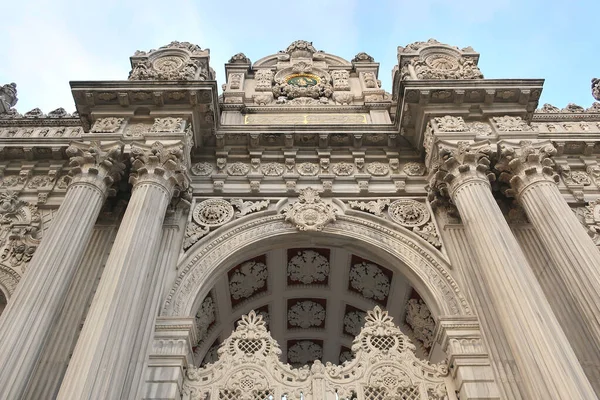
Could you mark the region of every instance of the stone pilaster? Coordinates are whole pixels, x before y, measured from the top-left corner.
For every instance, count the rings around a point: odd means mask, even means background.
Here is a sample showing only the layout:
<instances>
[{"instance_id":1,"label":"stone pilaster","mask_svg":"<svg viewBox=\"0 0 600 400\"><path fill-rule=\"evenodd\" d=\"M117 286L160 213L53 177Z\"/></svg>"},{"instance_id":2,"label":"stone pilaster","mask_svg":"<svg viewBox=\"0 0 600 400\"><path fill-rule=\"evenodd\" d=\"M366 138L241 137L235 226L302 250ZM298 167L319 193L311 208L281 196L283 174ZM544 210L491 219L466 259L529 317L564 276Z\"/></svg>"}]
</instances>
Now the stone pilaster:
<instances>
[{"instance_id":1,"label":"stone pilaster","mask_svg":"<svg viewBox=\"0 0 600 400\"><path fill-rule=\"evenodd\" d=\"M436 338L448 356L448 365L460 399L465 400L490 400L503 398L496 383L493 369L482 337L479 328L479 324L476 317L442 317L439 321L436 328Z\"/></svg>"},{"instance_id":2,"label":"stone pilaster","mask_svg":"<svg viewBox=\"0 0 600 400\"><path fill-rule=\"evenodd\" d=\"M143 145L133 145L131 151L133 172L130 181L133 185L132 194L100 282L59 392L57 399L128 399L131 387L138 387L133 378L136 374L129 369L131 358L135 359L140 352L146 350L141 348L146 340L140 340L138 332L153 308L147 302L157 296L150 296L155 276L165 214L171 199L179 194L180 189L187 184L187 179L182 172L184 168L181 162L183 155L180 145L166 147L156 141L151 147Z\"/></svg>"},{"instance_id":3,"label":"stone pilaster","mask_svg":"<svg viewBox=\"0 0 600 400\"><path fill-rule=\"evenodd\" d=\"M0 319L0 389L0 399L20 399L42 350L54 321L64 304L69 288L79 266L97 218L113 182L120 177L124 169L124 164L120 162L122 145L118 144L106 146L75 143L66 150L71 159L71 170L72 180L57 214L30 262L27 274L22 279Z\"/></svg>"},{"instance_id":4,"label":"stone pilaster","mask_svg":"<svg viewBox=\"0 0 600 400\"><path fill-rule=\"evenodd\" d=\"M432 188L440 194L447 194L457 206L467 234L478 258L482 280L476 284L483 286L493 306L491 310L495 315L489 317L497 319L505 334L524 382L527 398L596 399L595 394L578 361L523 253L504 218L491 192L489 180L493 175L488 171L493 150L488 144L473 149L464 142L453 148L448 147L440 149L441 164L432 181Z\"/></svg>"},{"instance_id":5,"label":"stone pilaster","mask_svg":"<svg viewBox=\"0 0 600 400\"><path fill-rule=\"evenodd\" d=\"M505 142L500 145L501 157L495 168L501 171L500 179L511 184L507 194L514 196L524 209L531 223L535 228L553 262L557 273L566 287L569 296L561 301L571 301L577 313L580 317L592 341L589 349L600 356L600 253L594 242L562 196L556 184L558 177L554 172L552 157L557 152L550 142L533 143L527 141L516 145Z\"/></svg>"}]
</instances>

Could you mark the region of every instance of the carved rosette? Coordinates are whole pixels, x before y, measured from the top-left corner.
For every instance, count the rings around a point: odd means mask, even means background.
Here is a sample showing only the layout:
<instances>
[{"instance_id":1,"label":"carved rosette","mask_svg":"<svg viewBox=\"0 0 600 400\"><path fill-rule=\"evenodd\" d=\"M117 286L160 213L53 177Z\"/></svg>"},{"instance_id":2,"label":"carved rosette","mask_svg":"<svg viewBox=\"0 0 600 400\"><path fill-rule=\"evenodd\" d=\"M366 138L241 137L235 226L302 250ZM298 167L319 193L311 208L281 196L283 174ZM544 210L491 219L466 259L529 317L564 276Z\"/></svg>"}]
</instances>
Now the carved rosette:
<instances>
[{"instance_id":1,"label":"carved rosette","mask_svg":"<svg viewBox=\"0 0 600 400\"><path fill-rule=\"evenodd\" d=\"M440 145L438 155L440 161L430 180L429 189L429 196L432 206L437 206L440 197L448 197L452 199L456 190L464 183L475 181L493 181L495 176L490 170L490 158L496 151L487 143L471 146L468 142L458 142L457 146Z\"/></svg>"},{"instance_id":2,"label":"carved rosette","mask_svg":"<svg viewBox=\"0 0 600 400\"><path fill-rule=\"evenodd\" d=\"M69 178L66 178L70 185L78 183L92 184L96 186L104 193L113 196L116 190L110 187L116 182L120 180L124 172L125 166L123 152L123 144L119 142L110 144L103 145L97 142L86 143L74 142L67 148L66 152L70 159L70 165Z\"/></svg>"},{"instance_id":3,"label":"carved rosette","mask_svg":"<svg viewBox=\"0 0 600 400\"><path fill-rule=\"evenodd\" d=\"M300 191L298 202L295 203L285 211L285 220L293 224L301 231L321 231L327 224L336 220L336 211L333 206L322 201L317 191L309 187Z\"/></svg>"},{"instance_id":4,"label":"carved rosette","mask_svg":"<svg viewBox=\"0 0 600 400\"><path fill-rule=\"evenodd\" d=\"M500 158L495 167L499 173L499 180L504 183L508 183L510 187L506 189L505 194L510 197L518 197L522 194L523 190L538 182L558 182L559 178L554 169L554 161L551 159L557 152L553 145L547 141L536 143L529 141L521 141L520 143L500 142Z\"/></svg>"},{"instance_id":5,"label":"carved rosette","mask_svg":"<svg viewBox=\"0 0 600 400\"><path fill-rule=\"evenodd\" d=\"M161 185L167 192L169 196L179 197L181 195L187 195L187 190L189 186L189 178L186 173L186 168L183 162L183 147L179 144L166 146L160 142L155 142L151 145L139 143L132 144L131 153L132 171L129 181L134 186L134 190L137 185L144 183L152 183Z\"/></svg>"}]
</instances>

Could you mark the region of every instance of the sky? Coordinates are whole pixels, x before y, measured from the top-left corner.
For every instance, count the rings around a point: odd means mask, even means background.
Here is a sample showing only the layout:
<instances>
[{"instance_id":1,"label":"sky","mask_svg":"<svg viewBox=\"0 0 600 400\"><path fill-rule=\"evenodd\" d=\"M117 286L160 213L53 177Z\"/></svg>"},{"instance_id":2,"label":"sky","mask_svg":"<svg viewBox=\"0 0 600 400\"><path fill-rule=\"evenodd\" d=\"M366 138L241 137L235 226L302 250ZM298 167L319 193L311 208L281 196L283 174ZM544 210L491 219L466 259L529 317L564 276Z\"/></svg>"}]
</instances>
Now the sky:
<instances>
[{"instance_id":1,"label":"sky","mask_svg":"<svg viewBox=\"0 0 600 400\"><path fill-rule=\"evenodd\" d=\"M600 76L600 0L410 0L305 0L298 2L260 0L252 2L238 1L147 0L141 1L106 0L102 1L20 0L1 5L3 17L0 26L0 85L16 81L19 101L16 107L21 114L39 106L46 113L61 106L71 113L75 109L68 81L87 80L126 80L130 69L129 58L135 51L157 48L174 40L191 42L211 51L211 66L216 72L219 85L224 83L224 64L234 53L243 52L253 61L285 49L292 41L300 39L312 41L316 48L349 60L358 52L365 51L380 63L379 77L385 90L391 92L391 71L397 60L397 47L431 38L459 47L471 46L481 54L479 66L486 78L542 78L546 80L540 102L562 107L572 102L587 107L592 104L591 79Z\"/></svg>"}]
</instances>

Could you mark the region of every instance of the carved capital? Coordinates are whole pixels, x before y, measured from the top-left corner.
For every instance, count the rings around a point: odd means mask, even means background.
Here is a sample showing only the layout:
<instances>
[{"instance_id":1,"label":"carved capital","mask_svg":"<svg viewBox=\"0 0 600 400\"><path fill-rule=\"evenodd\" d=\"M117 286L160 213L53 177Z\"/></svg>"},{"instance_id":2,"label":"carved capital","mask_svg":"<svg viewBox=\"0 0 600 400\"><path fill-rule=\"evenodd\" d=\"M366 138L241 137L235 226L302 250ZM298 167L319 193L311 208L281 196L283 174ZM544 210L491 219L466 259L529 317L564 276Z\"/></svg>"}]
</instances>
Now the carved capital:
<instances>
[{"instance_id":1,"label":"carved capital","mask_svg":"<svg viewBox=\"0 0 600 400\"><path fill-rule=\"evenodd\" d=\"M453 198L454 194L459 187L465 183L475 181L481 181L488 184L496 178L490 170L490 159L495 153L495 149L486 142L478 144L466 142L458 142L456 145L440 144L438 153L439 159L439 164L433 172L431 177L429 186L430 192L430 201L435 204L437 196Z\"/></svg>"},{"instance_id":2,"label":"carved capital","mask_svg":"<svg viewBox=\"0 0 600 400\"><path fill-rule=\"evenodd\" d=\"M538 182L558 182L559 178L554 169L554 161L550 158L558 152L553 145L548 141L534 143L530 141L522 141L518 143L499 142L499 149L500 157L495 167L499 174L499 181L506 183L510 186L505 192L506 196L518 198L523 193L525 189Z\"/></svg>"},{"instance_id":3,"label":"carved capital","mask_svg":"<svg viewBox=\"0 0 600 400\"><path fill-rule=\"evenodd\" d=\"M132 172L129 181L134 187L143 183L154 183L162 186L174 197L178 197L182 194L187 194L189 186L189 178L186 173L186 168L183 162L183 147L181 144L169 145L165 146L162 142L155 142L151 145L139 143L132 144L131 153Z\"/></svg>"},{"instance_id":4,"label":"carved capital","mask_svg":"<svg viewBox=\"0 0 600 400\"><path fill-rule=\"evenodd\" d=\"M85 143L79 142L72 142L65 152L70 158L70 168L69 176L70 186L77 183L88 184L92 184L100 188L100 190L110 195L114 194L114 190L110 187L122 177L125 167L123 160L123 144L119 142L107 144L102 144L98 142Z\"/></svg>"}]
</instances>

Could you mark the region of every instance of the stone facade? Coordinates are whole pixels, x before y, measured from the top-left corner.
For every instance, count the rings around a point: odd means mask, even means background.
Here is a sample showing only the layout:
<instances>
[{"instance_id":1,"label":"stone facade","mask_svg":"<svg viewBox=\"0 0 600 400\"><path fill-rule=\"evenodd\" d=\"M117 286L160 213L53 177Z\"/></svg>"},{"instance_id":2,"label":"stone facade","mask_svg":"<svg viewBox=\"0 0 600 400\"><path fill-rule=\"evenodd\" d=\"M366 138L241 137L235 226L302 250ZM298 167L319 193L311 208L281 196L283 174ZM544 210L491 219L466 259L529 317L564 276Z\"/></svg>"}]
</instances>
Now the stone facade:
<instances>
[{"instance_id":1,"label":"stone facade","mask_svg":"<svg viewBox=\"0 0 600 400\"><path fill-rule=\"evenodd\" d=\"M350 61L317 49L312 43L300 40L255 62L239 52L225 65L225 79L219 92L208 50L183 41L132 55L130 76L122 81L71 82L77 112L17 112L17 85L10 83L0 87L0 374L0 399L303 399L307 400L460 399L597 399L600 389L600 102L589 107L538 105L544 80L486 79L478 67L479 54L469 47L461 49L432 40L399 47L391 93L380 86L378 62L362 51ZM599 79L592 79L592 96L600 101Z\"/></svg>"}]
</instances>

